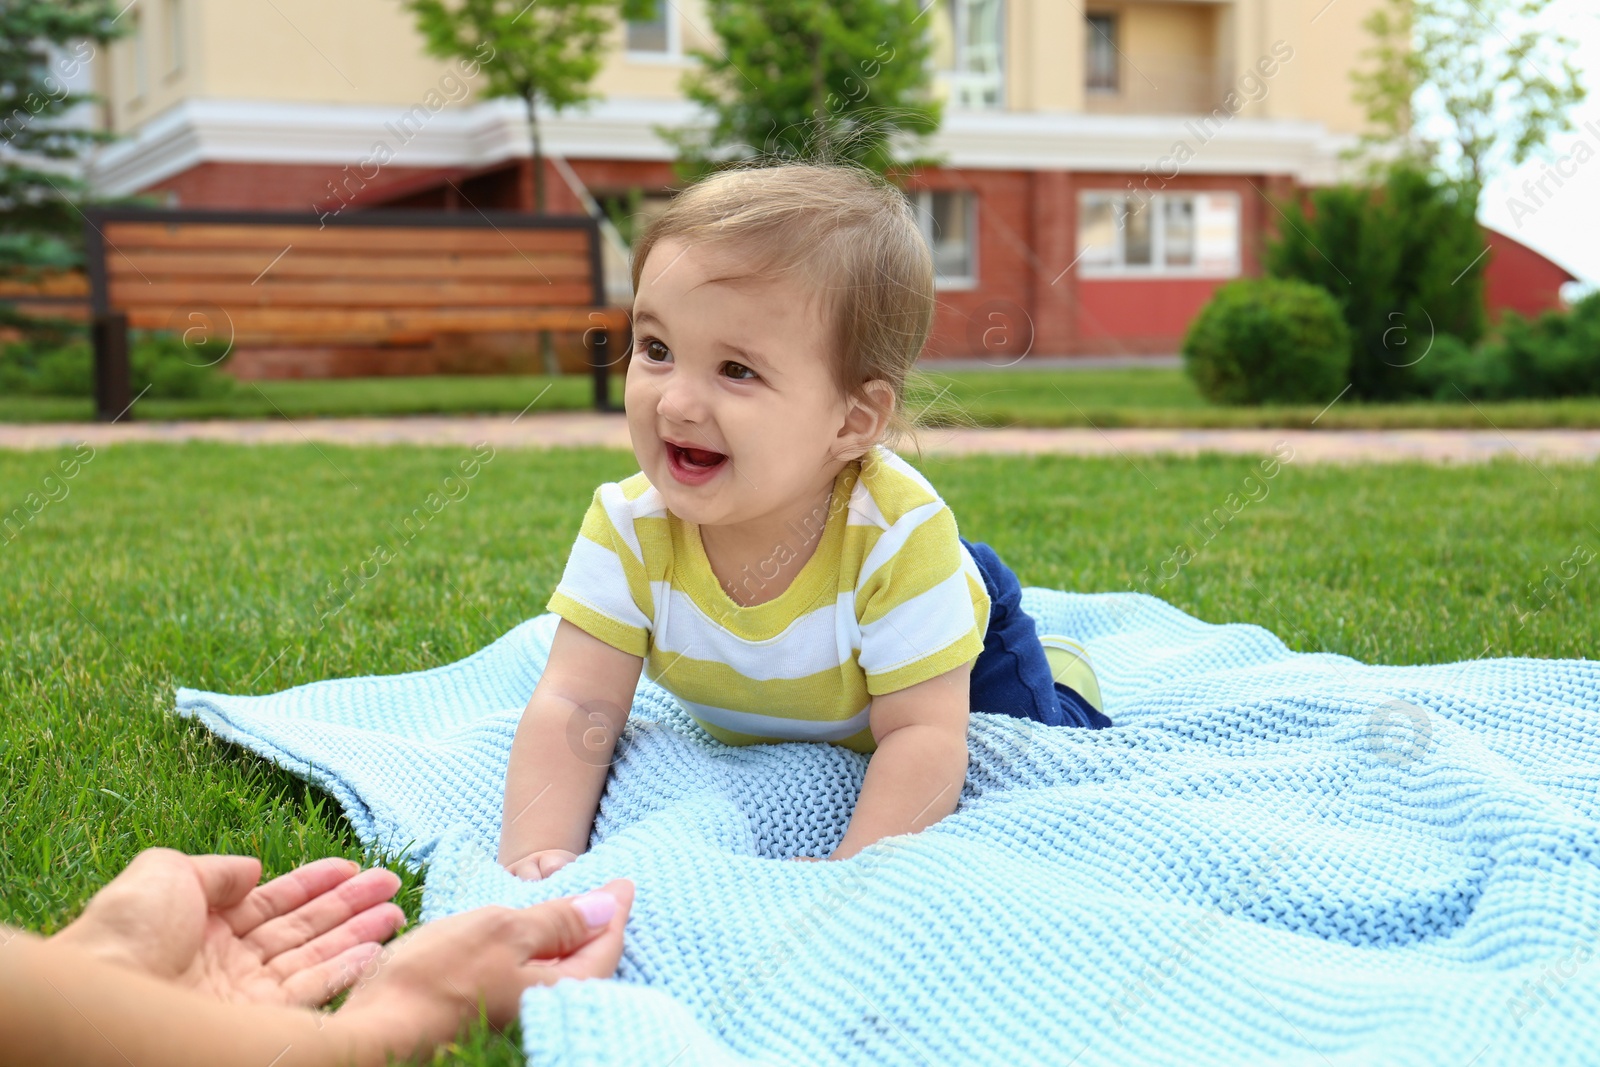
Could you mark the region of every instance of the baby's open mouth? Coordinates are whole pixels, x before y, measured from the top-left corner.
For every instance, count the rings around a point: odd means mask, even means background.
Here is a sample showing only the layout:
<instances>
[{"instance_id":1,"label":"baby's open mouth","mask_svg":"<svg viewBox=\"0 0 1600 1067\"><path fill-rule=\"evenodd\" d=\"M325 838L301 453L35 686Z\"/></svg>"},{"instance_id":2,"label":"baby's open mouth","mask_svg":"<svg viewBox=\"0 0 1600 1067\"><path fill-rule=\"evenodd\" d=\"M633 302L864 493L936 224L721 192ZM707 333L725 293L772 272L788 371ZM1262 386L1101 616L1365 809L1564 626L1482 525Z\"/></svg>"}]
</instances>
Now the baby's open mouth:
<instances>
[{"instance_id":1,"label":"baby's open mouth","mask_svg":"<svg viewBox=\"0 0 1600 1067\"><path fill-rule=\"evenodd\" d=\"M726 459L726 455L713 451L694 448L668 443L668 447L676 460L684 466L693 469L708 469L716 466Z\"/></svg>"}]
</instances>

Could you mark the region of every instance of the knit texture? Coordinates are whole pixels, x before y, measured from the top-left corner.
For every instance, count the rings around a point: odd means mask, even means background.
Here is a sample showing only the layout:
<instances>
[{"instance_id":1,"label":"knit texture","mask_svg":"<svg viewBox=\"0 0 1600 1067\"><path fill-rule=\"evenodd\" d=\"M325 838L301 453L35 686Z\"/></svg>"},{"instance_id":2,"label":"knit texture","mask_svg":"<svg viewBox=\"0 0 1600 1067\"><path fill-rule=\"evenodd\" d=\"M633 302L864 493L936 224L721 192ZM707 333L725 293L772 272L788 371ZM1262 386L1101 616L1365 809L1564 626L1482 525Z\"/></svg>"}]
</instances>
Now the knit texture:
<instances>
[{"instance_id":1,"label":"knit texture","mask_svg":"<svg viewBox=\"0 0 1600 1067\"><path fill-rule=\"evenodd\" d=\"M840 747L811 743L729 748L709 738L658 688L643 682L601 806L591 851L545 883L519 883L493 862L505 764L516 722L546 659L557 619L540 615L462 662L410 675L323 681L262 698L178 691L177 709L336 796L365 844L428 863L425 920L487 903L526 904L629 876L639 887L617 982L565 982L524 995L525 1048L534 1064L1239 1064L1540 1064L1600 1062L1599 662L1499 659L1420 667L1367 666L1332 654L1292 654L1264 628L1203 623L1150 596L1024 589L1023 604L1044 631L1074 635L1091 649L1115 723L1110 730L1055 729L1001 716L974 715L969 773L957 812L925 833L883 842L844 863L796 864L788 857L826 854L843 834L868 760Z\"/></svg>"}]
</instances>

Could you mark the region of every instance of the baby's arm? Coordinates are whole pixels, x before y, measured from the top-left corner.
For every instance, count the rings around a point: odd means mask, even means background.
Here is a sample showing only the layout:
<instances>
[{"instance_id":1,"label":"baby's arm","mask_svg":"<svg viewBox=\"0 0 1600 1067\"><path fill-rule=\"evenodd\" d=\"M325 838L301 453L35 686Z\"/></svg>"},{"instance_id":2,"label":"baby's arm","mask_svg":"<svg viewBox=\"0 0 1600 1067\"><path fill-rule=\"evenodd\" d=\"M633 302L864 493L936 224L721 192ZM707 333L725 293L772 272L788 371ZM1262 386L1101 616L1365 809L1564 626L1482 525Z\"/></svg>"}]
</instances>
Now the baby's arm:
<instances>
[{"instance_id":1,"label":"baby's arm","mask_svg":"<svg viewBox=\"0 0 1600 1067\"><path fill-rule=\"evenodd\" d=\"M906 688L873 698L869 723L878 747L871 758L855 812L832 859L846 859L883 837L920 831L954 811L963 786L968 764L967 738L972 662Z\"/></svg>"},{"instance_id":2,"label":"baby's arm","mask_svg":"<svg viewBox=\"0 0 1600 1067\"><path fill-rule=\"evenodd\" d=\"M551 873L568 856L585 852L616 741L627 718L644 661L604 642L565 619L559 620L548 662L516 730L507 771L499 855L500 863L522 877L538 878Z\"/></svg>"}]
</instances>

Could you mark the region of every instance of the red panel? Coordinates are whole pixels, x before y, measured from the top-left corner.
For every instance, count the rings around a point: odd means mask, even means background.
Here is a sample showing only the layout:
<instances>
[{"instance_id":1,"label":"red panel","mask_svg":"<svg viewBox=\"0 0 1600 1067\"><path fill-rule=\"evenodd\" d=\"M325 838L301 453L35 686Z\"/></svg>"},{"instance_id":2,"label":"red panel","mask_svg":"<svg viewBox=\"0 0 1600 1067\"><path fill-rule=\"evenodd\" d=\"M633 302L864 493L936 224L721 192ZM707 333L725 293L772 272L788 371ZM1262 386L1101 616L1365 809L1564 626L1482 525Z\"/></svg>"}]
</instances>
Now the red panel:
<instances>
[{"instance_id":1,"label":"red panel","mask_svg":"<svg viewBox=\"0 0 1600 1067\"><path fill-rule=\"evenodd\" d=\"M1081 278L1078 285L1078 336L1085 351L1173 354L1177 352L1190 322L1225 279L1154 278L1144 279L1103 279Z\"/></svg>"},{"instance_id":2,"label":"red panel","mask_svg":"<svg viewBox=\"0 0 1600 1067\"><path fill-rule=\"evenodd\" d=\"M1486 301L1492 318L1497 318L1504 310L1514 310L1525 316L1534 317L1546 310L1561 308L1560 289L1564 283L1574 280L1574 276L1550 260L1513 238L1487 228L1484 232L1490 249L1485 269Z\"/></svg>"}]
</instances>

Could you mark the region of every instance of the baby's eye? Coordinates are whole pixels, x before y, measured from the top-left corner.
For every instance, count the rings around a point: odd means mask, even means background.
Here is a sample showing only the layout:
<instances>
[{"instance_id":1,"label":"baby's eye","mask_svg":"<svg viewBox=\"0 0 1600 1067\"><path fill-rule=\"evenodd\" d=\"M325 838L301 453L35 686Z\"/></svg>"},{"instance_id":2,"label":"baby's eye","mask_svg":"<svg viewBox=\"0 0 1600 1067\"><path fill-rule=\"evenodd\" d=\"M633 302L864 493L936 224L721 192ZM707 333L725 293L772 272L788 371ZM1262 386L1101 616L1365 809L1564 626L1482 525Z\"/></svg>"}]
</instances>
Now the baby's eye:
<instances>
[{"instance_id":1,"label":"baby's eye","mask_svg":"<svg viewBox=\"0 0 1600 1067\"><path fill-rule=\"evenodd\" d=\"M725 365L728 371L729 375L737 380L751 380L759 376L751 369L741 364L729 361Z\"/></svg>"},{"instance_id":2,"label":"baby's eye","mask_svg":"<svg viewBox=\"0 0 1600 1067\"><path fill-rule=\"evenodd\" d=\"M670 356L670 351L660 341L650 338L640 340L640 351L649 362L665 362ZM658 359L652 354L655 349L659 349L664 356Z\"/></svg>"}]
</instances>

